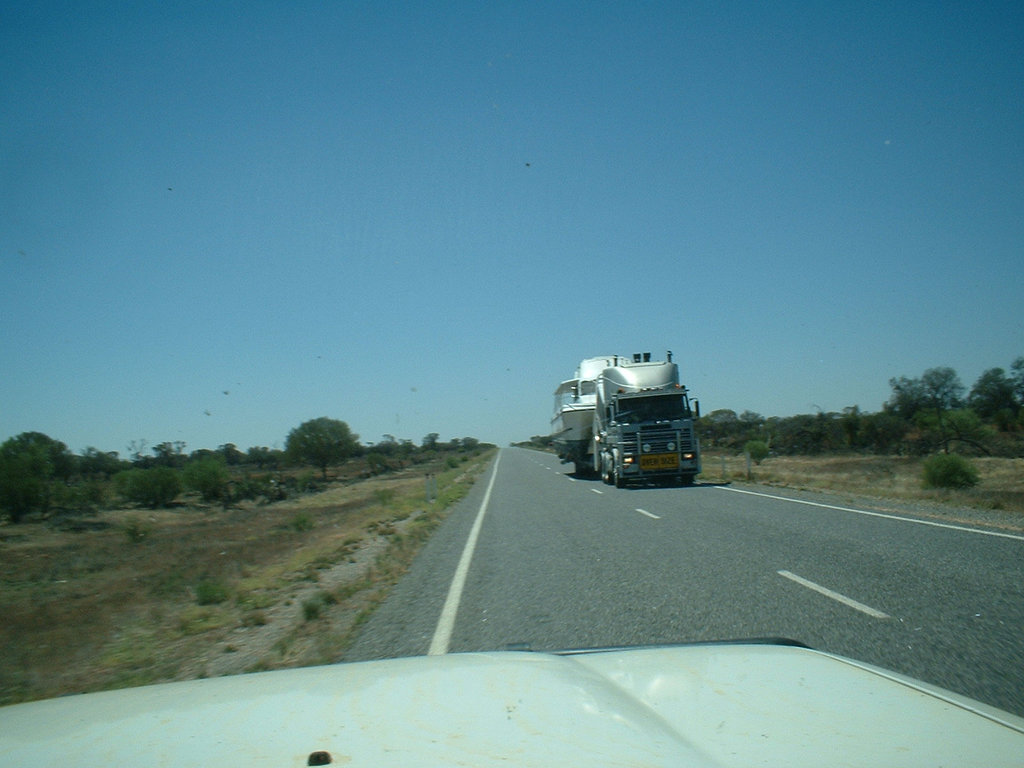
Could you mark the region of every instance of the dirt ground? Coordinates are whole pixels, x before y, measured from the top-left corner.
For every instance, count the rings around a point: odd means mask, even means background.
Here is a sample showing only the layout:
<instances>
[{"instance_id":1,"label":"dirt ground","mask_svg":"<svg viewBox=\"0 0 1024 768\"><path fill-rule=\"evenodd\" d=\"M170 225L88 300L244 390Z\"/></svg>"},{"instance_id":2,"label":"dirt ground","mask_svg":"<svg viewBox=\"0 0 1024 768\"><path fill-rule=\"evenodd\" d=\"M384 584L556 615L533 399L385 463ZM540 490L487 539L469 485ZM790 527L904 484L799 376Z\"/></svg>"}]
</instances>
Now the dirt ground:
<instances>
[{"instance_id":1,"label":"dirt ground","mask_svg":"<svg viewBox=\"0 0 1024 768\"><path fill-rule=\"evenodd\" d=\"M332 662L339 658L352 634L408 565L417 549L443 517L445 507L466 492L490 456L480 456L451 467L440 460L357 482L335 483L321 492L276 503L247 502L227 509L194 502L162 510L119 508L88 516L56 517L0 527L0 704L110 688ZM425 473L437 477L437 502L426 502Z\"/></svg>"}]
</instances>

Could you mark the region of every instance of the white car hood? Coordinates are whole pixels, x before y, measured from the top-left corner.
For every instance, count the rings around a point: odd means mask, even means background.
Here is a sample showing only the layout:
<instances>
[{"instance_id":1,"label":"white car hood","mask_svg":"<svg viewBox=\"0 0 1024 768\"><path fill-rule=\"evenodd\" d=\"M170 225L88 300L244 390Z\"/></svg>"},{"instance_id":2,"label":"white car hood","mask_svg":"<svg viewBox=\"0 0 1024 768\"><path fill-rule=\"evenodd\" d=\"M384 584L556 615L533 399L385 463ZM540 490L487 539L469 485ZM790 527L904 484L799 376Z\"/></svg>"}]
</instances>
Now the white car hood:
<instances>
[{"instance_id":1,"label":"white car hood","mask_svg":"<svg viewBox=\"0 0 1024 768\"><path fill-rule=\"evenodd\" d=\"M749 766L753 765L820 766L1020 766L1024 761L1024 719L868 666L804 648L740 644L637 649L561 655L516 652L457 654L288 670L81 695L0 708L0 766L295 766L324 763L359 766Z\"/></svg>"}]
</instances>

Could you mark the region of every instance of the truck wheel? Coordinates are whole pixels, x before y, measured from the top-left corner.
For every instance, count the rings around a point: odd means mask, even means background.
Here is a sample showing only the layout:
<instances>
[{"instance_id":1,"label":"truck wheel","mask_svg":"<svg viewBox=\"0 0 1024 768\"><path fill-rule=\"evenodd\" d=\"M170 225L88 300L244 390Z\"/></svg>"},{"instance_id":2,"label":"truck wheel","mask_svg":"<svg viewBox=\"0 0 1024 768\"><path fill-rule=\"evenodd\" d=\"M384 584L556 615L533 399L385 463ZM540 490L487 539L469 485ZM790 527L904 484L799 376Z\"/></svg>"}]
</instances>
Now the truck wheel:
<instances>
[{"instance_id":1,"label":"truck wheel","mask_svg":"<svg viewBox=\"0 0 1024 768\"><path fill-rule=\"evenodd\" d=\"M622 488L625 487L625 483L624 479L617 468L613 472L614 485L618 488Z\"/></svg>"}]
</instances>

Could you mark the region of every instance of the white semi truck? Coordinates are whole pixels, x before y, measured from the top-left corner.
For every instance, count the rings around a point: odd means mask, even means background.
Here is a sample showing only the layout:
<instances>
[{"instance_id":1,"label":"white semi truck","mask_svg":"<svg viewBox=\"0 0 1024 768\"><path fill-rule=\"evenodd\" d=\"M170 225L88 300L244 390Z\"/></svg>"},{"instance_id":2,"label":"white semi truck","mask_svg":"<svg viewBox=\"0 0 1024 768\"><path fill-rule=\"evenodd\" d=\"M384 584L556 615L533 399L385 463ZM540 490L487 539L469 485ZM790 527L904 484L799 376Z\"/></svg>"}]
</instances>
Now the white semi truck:
<instances>
[{"instance_id":1,"label":"white semi truck","mask_svg":"<svg viewBox=\"0 0 1024 768\"><path fill-rule=\"evenodd\" d=\"M678 366L672 362L672 353L668 352L664 361L652 361L650 353L635 354L630 358L615 355L596 378L596 400L594 408L592 459L594 471L607 483L622 487L628 484L649 481L672 481L689 485L701 470L700 446L694 422L700 417L698 401L690 401L688 391L679 382Z\"/></svg>"}]
</instances>

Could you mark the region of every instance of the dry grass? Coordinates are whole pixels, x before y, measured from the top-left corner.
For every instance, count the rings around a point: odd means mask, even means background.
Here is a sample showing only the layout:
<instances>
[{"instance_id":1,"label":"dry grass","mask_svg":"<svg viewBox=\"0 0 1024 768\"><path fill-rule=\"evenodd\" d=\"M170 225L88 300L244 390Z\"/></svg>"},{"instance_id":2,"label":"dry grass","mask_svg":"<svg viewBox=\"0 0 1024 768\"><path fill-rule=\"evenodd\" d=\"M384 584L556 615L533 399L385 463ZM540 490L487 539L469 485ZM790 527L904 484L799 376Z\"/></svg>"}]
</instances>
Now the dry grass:
<instances>
[{"instance_id":1,"label":"dry grass","mask_svg":"<svg viewBox=\"0 0 1024 768\"><path fill-rule=\"evenodd\" d=\"M451 502L465 494L478 473L487 465L488 455L453 469L425 465L349 485L337 485L297 500L227 509L197 505L168 510L117 509L75 522L72 530L51 520L0 526L0 704L79 692L337 660L355 629L401 574ZM436 473L440 498L433 504L425 503L423 473Z\"/></svg>"},{"instance_id":2,"label":"dry grass","mask_svg":"<svg viewBox=\"0 0 1024 768\"><path fill-rule=\"evenodd\" d=\"M819 457L774 457L752 467L750 480L762 484L810 490L820 490L910 501L938 502L970 508L1024 514L1024 459L992 458L976 458L971 460L979 471L980 481L976 488L961 490L924 489L922 485L924 457L824 456ZM747 480L747 465L744 456L704 455L702 480L709 482L725 480Z\"/></svg>"}]
</instances>

